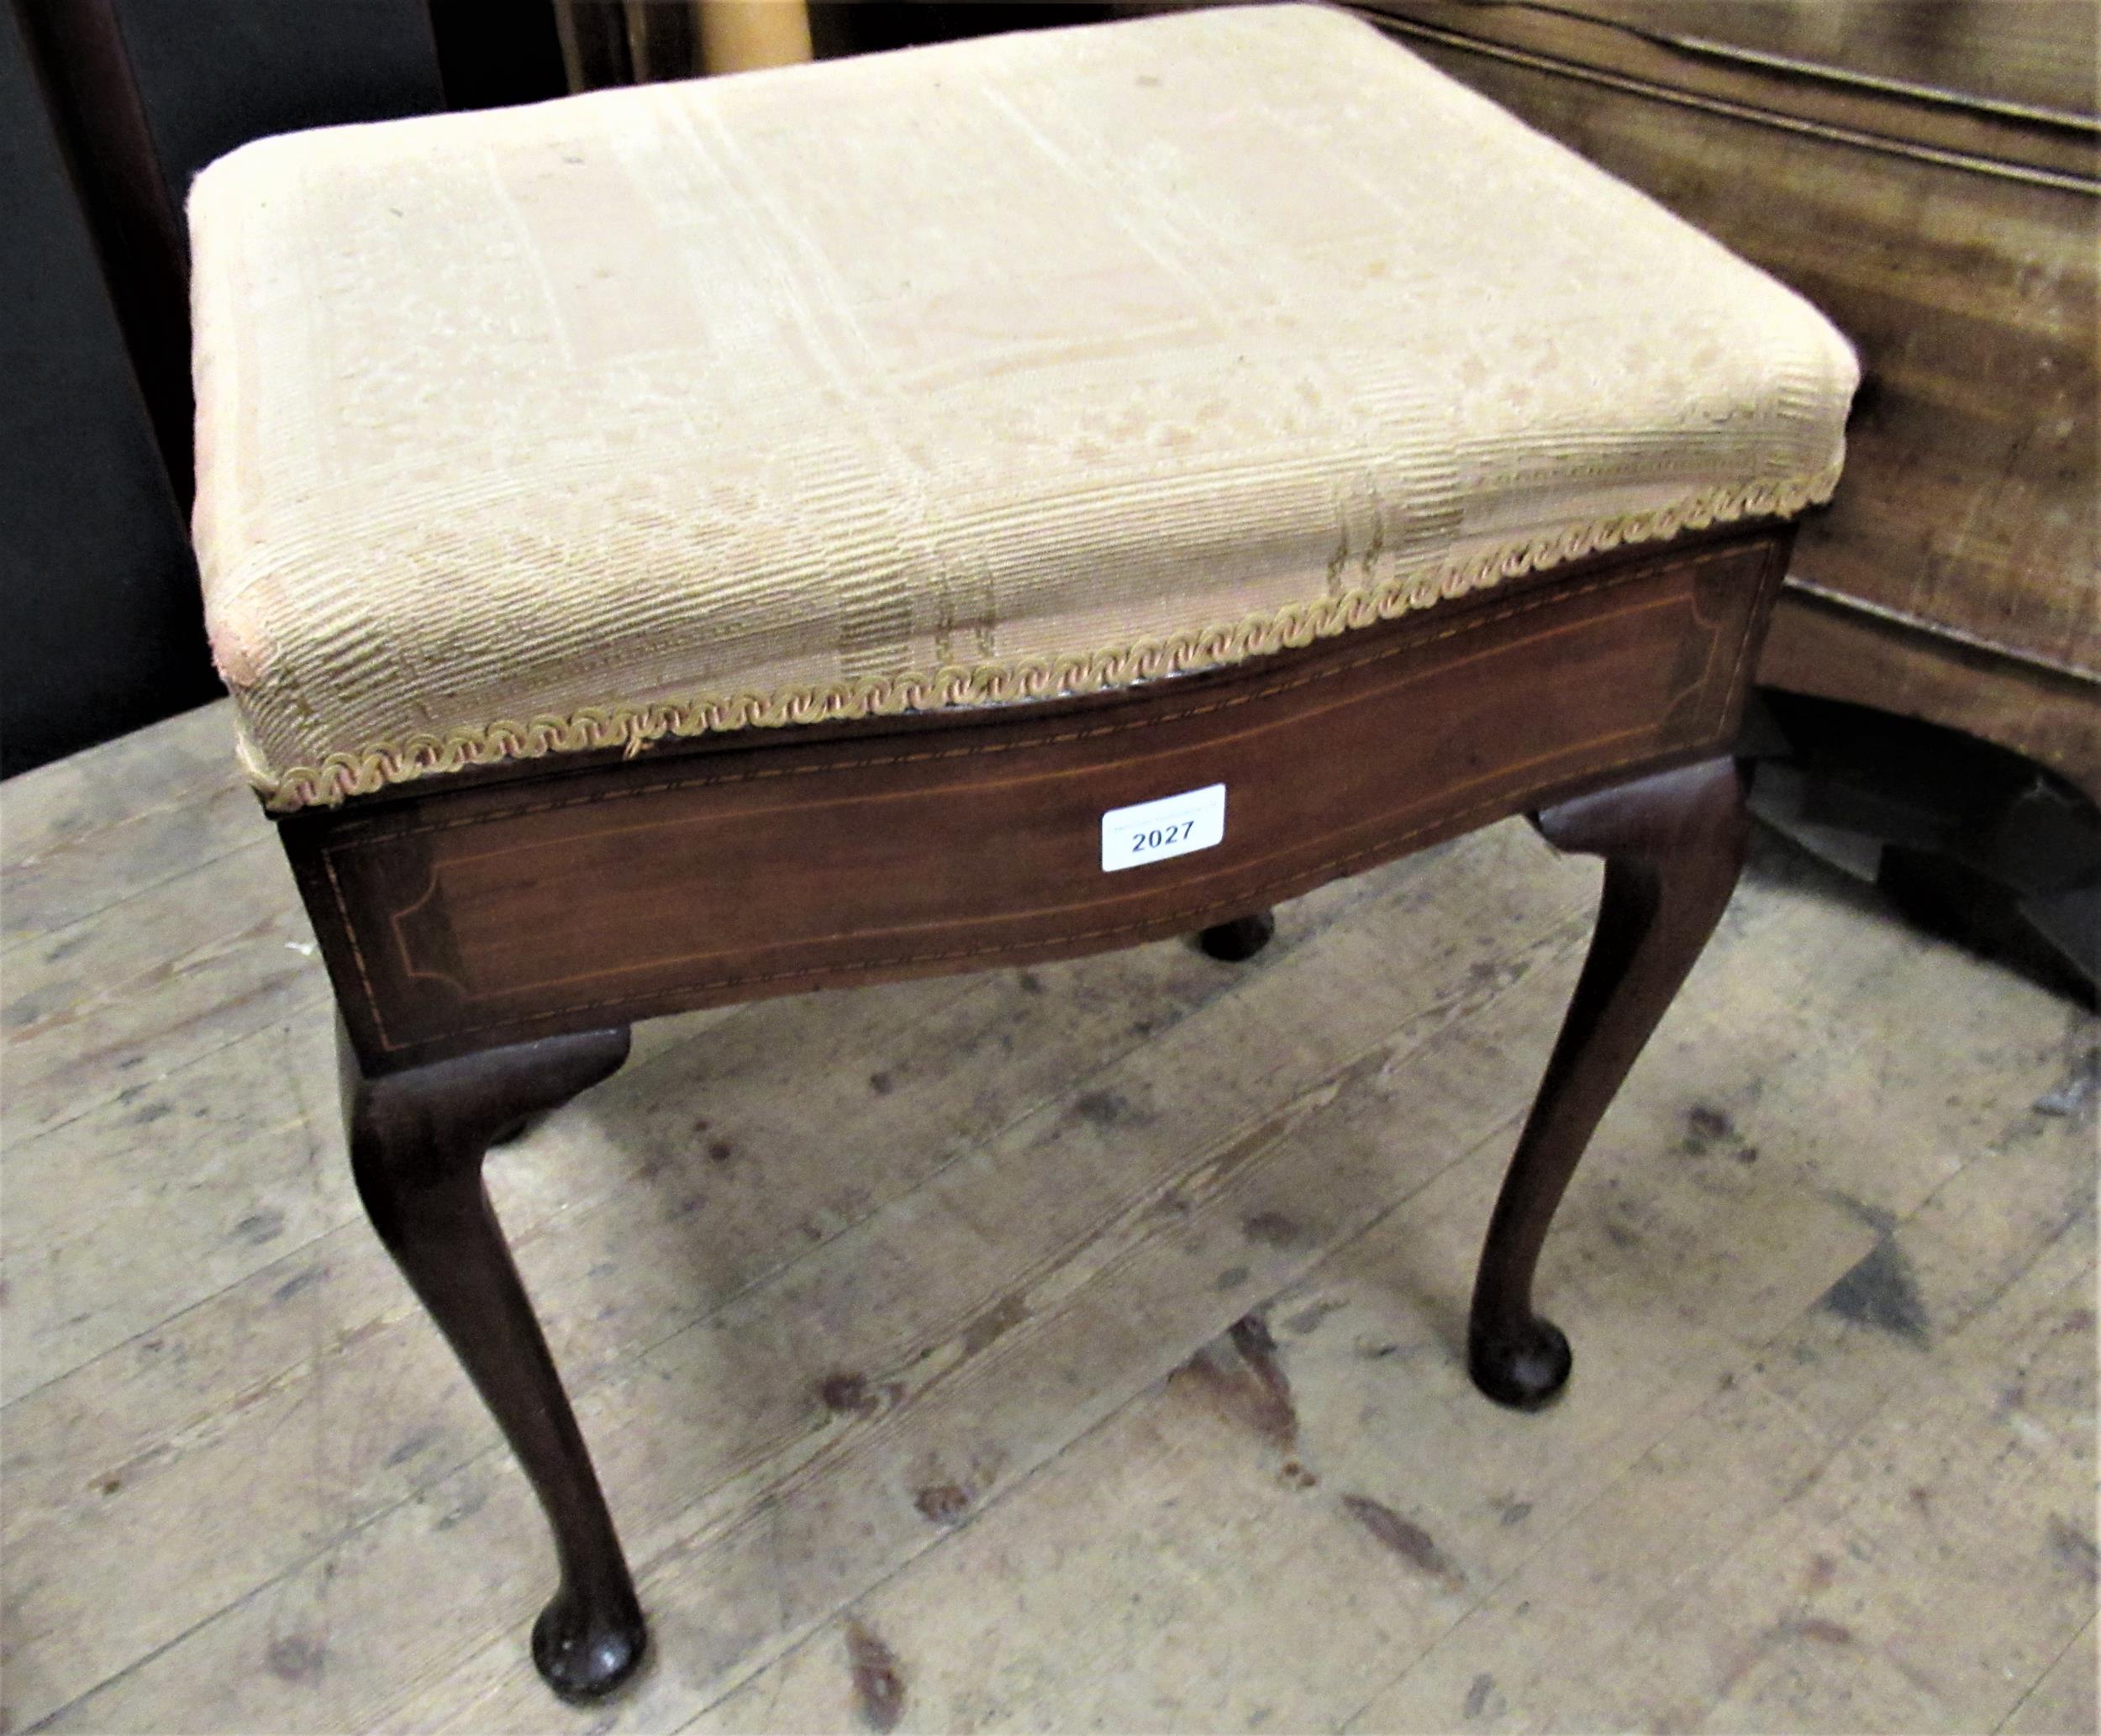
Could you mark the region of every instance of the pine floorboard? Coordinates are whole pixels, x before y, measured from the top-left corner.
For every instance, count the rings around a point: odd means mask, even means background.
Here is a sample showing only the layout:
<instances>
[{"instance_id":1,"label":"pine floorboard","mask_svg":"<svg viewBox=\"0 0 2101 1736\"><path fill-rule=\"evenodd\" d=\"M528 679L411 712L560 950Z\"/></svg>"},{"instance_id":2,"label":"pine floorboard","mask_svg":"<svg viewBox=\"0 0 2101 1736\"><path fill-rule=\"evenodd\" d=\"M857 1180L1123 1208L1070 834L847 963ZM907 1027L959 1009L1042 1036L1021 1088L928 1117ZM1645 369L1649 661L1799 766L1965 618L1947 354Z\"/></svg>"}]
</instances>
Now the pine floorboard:
<instances>
[{"instance_id":1,"label":"pine floorboard","mask_svg":"<svg viewBox=\"0 0 2101 1736\"><path fill-rule=\"evenodd\" d=\"M630 1692L589 1713L548 1698L524 1657L550 1566L530 1491L360 1217L340 1144L326 984L268 825L232 773L224 708L209 707L7 783L0 818L0 1729L128 1732L1037 1730L2093 1731L2095 1718L2095 1023L1998 966L1904 928L1865 892L1768 837L1711 948L1603 1128L1547 1249L1540 1295L1577 1351L1566 1400L1537 1418L1502 1412L1472 1393L1456 1351L1485 1212L1582 954L1598 874L1510 823L1298 900L1256 962L1220 966L1177 942L1062 965L787 1000L645 1024L629 1067L491 1161L492 1186L596 1452L654 1624L655 1654Z\"/></svg>"}]
</instances>

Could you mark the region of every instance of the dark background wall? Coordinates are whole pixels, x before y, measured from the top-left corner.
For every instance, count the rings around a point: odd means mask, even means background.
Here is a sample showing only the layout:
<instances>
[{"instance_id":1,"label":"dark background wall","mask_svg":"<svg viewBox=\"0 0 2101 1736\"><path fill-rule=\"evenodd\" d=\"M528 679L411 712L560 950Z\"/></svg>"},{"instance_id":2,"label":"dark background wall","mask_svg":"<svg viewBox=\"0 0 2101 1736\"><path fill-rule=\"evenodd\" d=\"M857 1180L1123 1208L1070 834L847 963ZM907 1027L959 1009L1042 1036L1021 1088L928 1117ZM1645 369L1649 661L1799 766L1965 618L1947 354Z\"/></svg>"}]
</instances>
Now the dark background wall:
<instances>
[{"instance_id":1,"label":"dark background wall","mask_svg":"<svg viewBox=\"0 0 2101 1736\"><path fill-rule=\"evenodd\" d=\"M0 770L9 774L202 701L213 692L184 525L81 203L14 17L0 13Z\"/></svg>"}]
</instances>

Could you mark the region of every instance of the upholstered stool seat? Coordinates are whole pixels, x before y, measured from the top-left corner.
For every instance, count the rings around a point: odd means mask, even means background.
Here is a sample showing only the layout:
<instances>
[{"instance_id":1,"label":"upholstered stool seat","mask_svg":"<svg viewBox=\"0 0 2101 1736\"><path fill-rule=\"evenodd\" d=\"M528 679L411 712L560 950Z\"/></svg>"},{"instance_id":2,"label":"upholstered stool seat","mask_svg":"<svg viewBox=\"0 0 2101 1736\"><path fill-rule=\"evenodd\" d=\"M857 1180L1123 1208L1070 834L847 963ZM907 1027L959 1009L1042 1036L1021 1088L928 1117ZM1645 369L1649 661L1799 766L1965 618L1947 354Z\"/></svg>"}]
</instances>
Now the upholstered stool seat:
<instances>
[{"instance_id":1,"label":"upholstered stool seat","mask_svg":"<svg viewBox=\"0 0 2101 1736\"><path fill-rule=\"evenodd\" d=\"M264 139L209 168L192 195L198 415L197 538L213 650L238 704L243 760L280 825L338 1002L352 1169L372 1222L483 1393L541 1497L561 1577L532 1635L540 1672L566 1696L608 1692L643 1656L642 1608L587 1451L480 1181L490 1144L619 1066L635 1018L758 997L1058 958L1195 931L1214 959L1251 957L1278 900L1512 813L1607 863L1598 934L1488 1232L1465 1347L1477 1385L1514 1407L1545 1402L1569 1376L1568 1342L1530 1303L1541 1242L1591 1132L1722 913L1748 826L1731 744L1797 513L1834 487L1855 366L1845 341L1791 292L1339 12L1282 7L1199 12L554 103Z\"/></svg>"},{"instance_id":2,"label":"upholstered stool seat","mask_svg":"<svg viewBox=\"0 0 2101 1736\"><path fill-rule=\"evenodd\" d=\"M1835 481L1852 357L1813 309L1693 229L1337 11L1287 7L1207 12L546 104L264 139L221 160L193 190L200 550L216 656L239 701L248 768L279 808L338 799L434 770L714 730L1083 693L1297 646L1596 550L1820 499Z\"/></svg>"}]
</instances>

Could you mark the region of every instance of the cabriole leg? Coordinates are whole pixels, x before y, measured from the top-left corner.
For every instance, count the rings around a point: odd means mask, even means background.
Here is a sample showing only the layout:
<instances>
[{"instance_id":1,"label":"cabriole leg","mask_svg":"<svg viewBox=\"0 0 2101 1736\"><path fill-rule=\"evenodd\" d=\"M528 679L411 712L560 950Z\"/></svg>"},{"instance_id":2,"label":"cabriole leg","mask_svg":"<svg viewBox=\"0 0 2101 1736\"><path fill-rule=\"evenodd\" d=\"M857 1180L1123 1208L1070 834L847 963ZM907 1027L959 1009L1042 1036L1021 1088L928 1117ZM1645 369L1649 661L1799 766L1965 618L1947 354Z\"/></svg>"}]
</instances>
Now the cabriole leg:
<instances>
[{"instance_id":1,"label":"cabriole leg","mask_svg":"<svg viewBox=\"0 0 2101 1736\"><path fill-rule=\"evenodd\" d=\"M534 1486L553 1532L561 1583L533 1629L533 1655L542 1676L563 1697L587 1700L608 1692L631 1674L643 1655L646 1631L630 1577L587 1449L482 1183L482 1160L492 1139L524 1118L553 1108L616 1071L629 1053L625 1028L522 1044L368 1080L345 1039L340 1044L345 1115L355 1183L374 1228L480 1391Z\"/></svg>"},{"instance_id":2,"label":"cabriole leg","mask_svg":"<svg viewBox=\"0 0 2101 1736\"><path fill-rule=\"evenodd\" d=\"M1648 777L1562 804L1535 817L1540 832L1557 848L1603 856L1606 876L1593 942L1489 1224L1472 1303L1468 1346L1472 1378L1488 1397L1513 1407L1535 1407L1557 1395L1569 1374L1572 1355L1562 1332L1533 1313L1531 1291L1537 1260L1555 1211L1600 1118L1714 928L1735 886L1747 849L1749 821L1738 770L1733 760L1717 760Z\"/></svg>"}]
</instances>

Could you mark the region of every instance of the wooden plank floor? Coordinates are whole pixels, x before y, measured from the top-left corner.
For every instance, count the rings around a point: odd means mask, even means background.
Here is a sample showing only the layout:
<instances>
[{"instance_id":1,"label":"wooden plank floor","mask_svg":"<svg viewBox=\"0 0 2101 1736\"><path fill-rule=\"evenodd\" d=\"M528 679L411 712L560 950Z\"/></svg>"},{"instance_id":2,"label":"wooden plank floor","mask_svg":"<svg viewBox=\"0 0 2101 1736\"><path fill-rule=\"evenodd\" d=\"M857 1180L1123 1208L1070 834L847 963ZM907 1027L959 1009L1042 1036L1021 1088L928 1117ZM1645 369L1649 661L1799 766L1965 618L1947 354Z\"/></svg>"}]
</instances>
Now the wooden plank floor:
<instances>
[{"instance_id":1,"label":"wooden plank floor","mask_svg":"<svg viewBox=\"0 0 2101 1736\"><path fill-rule=\"evenodd\" d=\"M1577 1348L1566 1402L1535 1418L1498 1411L1468 1387L1455 1350L1485 1211L1585 944L1597 873L1507 824L1299 902L1258 961L1227 968L1172 944L1069 965L780 1002L644 1026L630 1065L492 1163L492 1186L596 1450L655 1625L655 1659L629 1694L591 1714L545 1697L524 1659L550 1563L529 1491L359 1216L340 1143L326 988L270 829L231 775L224 712L213 707L6 785L0 1326L4 1728L139 1732L882 1729L2067 1731L2095 1728L2095 1028L2061 1001L1888 920L1870 898L1777 842L1763 843L1723 930L1607 1123L1548 1248L1541 1291Z\"/></svg>"}]
</instances>

